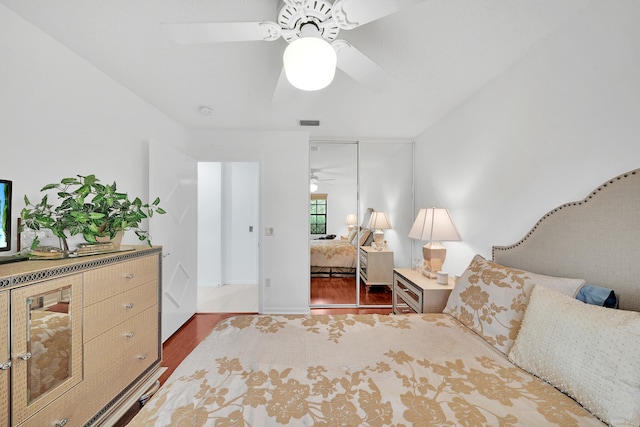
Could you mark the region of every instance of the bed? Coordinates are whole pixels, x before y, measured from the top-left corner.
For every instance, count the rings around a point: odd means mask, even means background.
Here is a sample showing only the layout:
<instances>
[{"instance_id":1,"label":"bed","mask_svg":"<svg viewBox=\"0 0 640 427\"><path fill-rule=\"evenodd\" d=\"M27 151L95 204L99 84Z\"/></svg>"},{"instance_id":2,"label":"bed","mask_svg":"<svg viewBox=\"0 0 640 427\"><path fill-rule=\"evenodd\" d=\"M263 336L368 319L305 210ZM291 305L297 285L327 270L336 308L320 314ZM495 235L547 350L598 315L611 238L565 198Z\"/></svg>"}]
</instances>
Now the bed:
<instances>
[{"instance_id":1,"label":"bed","mask_svg":"<svg viewBox=\"0 0 640 427\"><path fill-rule=\"evenodd\" d=\"M358 247L363 245L370 241L371 230L362 229L359 236L354 231L344 238L339 238L331 240L311 240L310 247L310 264L312 277L332 277L351 276L355 275L357 265Z\"/></svg>"},{"instance_id":2,"label":"bed","mask_svg":"<svg viewBox=\"0 0 640 427\"><path fill-rule=\"evenodd\" d=\"M134 426L241 426L285 425L316 426L384 426L483 425L636 426L640 425L640 288L636 280L640 275L640 169L609 180L582 201L565 204L545 215L521 241L511 246L494 247L491 261L477 254L458 280L445 309L441 314L292 316L263 315L231 317L221 324L189 355L129 425ZM619 310L584 303L574 298L585 283L613 290L619 297Z\"/></svg>"}]
</instances>

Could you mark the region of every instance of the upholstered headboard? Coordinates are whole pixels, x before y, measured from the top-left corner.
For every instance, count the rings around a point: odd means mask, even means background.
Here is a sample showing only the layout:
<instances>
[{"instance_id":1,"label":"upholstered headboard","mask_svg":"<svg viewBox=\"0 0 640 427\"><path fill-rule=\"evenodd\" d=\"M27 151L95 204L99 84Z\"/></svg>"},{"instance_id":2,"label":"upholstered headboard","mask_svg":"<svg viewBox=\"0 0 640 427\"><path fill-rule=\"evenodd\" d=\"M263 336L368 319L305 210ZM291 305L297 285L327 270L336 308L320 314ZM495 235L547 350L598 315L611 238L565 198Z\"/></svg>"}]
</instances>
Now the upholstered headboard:
<instances>
[{"instance_id":1,"label":"upholstered headboard","mask_svg":"<svg viewBox=\"0 0 640 427\"><path fill-rule=\"evenodd\" d=\"M607 181L581 201L564 204L549 212L541 218L523 239L511 246L493 246L493 259L496 263L533 272L555 276L581 278L588 283L613 289L619 297L621 309L640 311L640 169L636 169Z\"/></svg>"}]
</instances>

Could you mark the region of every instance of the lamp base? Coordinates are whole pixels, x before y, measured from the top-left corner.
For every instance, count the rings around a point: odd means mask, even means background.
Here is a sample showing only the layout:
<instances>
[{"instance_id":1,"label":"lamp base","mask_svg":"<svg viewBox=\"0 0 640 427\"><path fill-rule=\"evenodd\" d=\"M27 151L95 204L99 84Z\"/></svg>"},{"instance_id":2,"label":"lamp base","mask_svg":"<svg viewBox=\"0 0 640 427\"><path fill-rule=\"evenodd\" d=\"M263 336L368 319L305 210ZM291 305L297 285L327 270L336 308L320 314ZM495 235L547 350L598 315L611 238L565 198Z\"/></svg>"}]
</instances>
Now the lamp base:
<instances>
[{"instance_id":1,"label":"lamp base","mask_svg":"<svg viewBox=\"0 0 640 427\"><path fill-rule=\"evenodd\" d=\"M428 243L422 247L423 253L424 263L425 267L429 274L428 278L436 278L437 272L442 270L442 267L446 258L446 248L442 246L439 242L432 242L434 241Z\"/></svg>"},{"instance_id":2,"label":"lamp base","mask_svg":"<svg viewBox=\"0 0 640 427\"><path fill-rule=\"evenodd\" d=\"M373 233L374 235L374 241L376 245L377 248L381 248L383 247L384 235L383 231L379 229Z\"/></svg>"}]
</instances>

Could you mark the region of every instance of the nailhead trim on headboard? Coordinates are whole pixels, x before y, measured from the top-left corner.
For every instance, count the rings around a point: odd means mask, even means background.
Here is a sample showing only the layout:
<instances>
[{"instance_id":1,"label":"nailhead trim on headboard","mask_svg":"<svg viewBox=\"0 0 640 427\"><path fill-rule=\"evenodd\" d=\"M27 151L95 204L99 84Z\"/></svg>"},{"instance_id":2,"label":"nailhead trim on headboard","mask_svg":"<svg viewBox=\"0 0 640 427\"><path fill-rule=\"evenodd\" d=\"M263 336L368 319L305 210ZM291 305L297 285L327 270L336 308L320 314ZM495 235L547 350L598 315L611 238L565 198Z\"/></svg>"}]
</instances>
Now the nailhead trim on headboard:
<instances>
[{"instance_id":1,"label":"nailhead trim on headboard","mask_svg":"<svg viewBox=\"0 0 640 427\"><path fill-rule=\"evenodd\" d=\"M543 216L521 240L509 246L492 246L492 258L495 260L496 251L505 251L519 246L526 241L545 219L566 207L582 205L587 203L600 192L607 188L609 185L640 172L640 168L618 176L604 183L591 193L584 199L580 201L566 203L552 210Z\"/></svg>"}]
</instances>

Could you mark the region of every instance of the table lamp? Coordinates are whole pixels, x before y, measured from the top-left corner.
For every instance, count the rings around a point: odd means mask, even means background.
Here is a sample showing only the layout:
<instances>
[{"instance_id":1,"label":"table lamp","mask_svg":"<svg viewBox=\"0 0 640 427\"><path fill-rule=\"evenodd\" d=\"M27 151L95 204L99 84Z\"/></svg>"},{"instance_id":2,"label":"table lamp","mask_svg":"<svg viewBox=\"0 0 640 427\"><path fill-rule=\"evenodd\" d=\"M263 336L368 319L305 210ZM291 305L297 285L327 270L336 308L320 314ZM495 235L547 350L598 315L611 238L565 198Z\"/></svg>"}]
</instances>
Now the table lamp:
<instances>
[{"instance_id":1,"label":"table lamp","mask_svg":"<svg viewBox=\"0 0 640 427\"><path fill-rule=\"evenodd\" d=\"M357 220L356 215L351 213L347 215L345 222L348 226L348 229L349 233L352 231L357 223Z\"/></svg>"},{"instance_id":2,"label":"table lamp","mask_svg":"<svg viewBox=\"0 0 640 427\"><path fill-rule=\"evenodd\" d=\"M369 229L375 229L374 236L374 241L377 247L382 247L383 243L384 236L383 229L390 229L392 228L387 217L386 213L382 211L376 211L372 212L368 226Z\"/></svg>"},{"instance_id":3,"label":"table lamp","mask_svg":"<svg viewBox=\"0 0 640 427\"><path fill-rule=\"evenodd\" d=\"M416 240L429 241L422 249L424 261L430 278L435 278L437 272L442 269L446 256L446 248L441 245L439 241L460 241L462 240L448 210L444 208L437 208L424 208L420 210L409 233L409 237Z\"/></svg>"}]
</instances>

